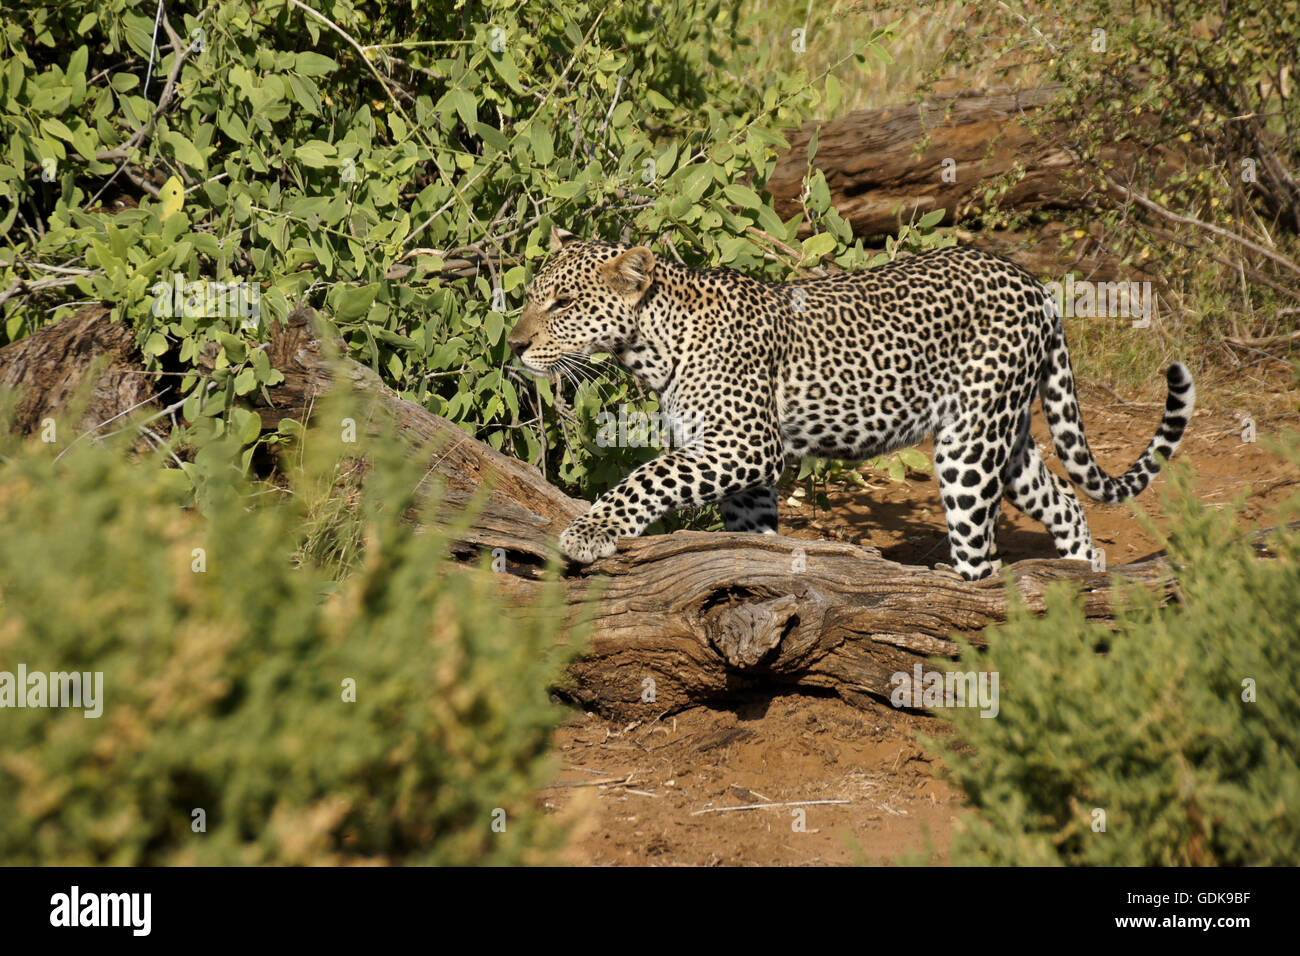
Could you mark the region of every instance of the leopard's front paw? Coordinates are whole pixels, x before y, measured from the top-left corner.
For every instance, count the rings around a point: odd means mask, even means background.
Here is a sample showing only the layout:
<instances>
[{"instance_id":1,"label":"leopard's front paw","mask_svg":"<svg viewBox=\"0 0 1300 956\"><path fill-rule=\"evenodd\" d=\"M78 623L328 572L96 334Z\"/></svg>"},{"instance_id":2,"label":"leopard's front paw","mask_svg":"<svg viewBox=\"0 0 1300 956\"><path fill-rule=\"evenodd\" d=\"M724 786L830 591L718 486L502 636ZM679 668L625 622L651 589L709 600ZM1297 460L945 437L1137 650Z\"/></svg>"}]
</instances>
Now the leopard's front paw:
<instances>
[{"instance_id":1,"label":"leopard's front paw","mask_svg":"<svg viewBox=\"0 0 1300 956\"><path fill-rule=\"evenodd\" d=\"M580 516L573 521L567 529L560 534L559 541L561 550L570 558L580 563L586 564L611 555L615 552L620 535L617 529L589 513Z\"/></svg>"}]
</instances>

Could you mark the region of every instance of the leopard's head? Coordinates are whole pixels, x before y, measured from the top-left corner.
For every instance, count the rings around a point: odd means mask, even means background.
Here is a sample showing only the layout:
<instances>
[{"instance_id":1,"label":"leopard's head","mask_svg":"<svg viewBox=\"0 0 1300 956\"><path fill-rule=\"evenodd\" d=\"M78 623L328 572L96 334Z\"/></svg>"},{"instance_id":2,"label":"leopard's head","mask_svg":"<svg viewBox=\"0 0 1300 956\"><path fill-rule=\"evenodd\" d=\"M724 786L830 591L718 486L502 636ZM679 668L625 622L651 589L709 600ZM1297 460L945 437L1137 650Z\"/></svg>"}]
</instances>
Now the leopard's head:
<instances>
[{"instance_id":1,"label":"leopard's head","mask_svg":"<svg viewBox=\"0 0 1300 956\"><path fill-rule=\"evenodd\" d=\"M522 315L507 340L523 367L538 376L549 376L569 357L588 356L595 352L614 351L634 337L639 308L654 280L655 257L644 245L632 248L601 242L579 240L567 231L551 228L551 255L531 281Z\"/></svg>"}]
</instances>

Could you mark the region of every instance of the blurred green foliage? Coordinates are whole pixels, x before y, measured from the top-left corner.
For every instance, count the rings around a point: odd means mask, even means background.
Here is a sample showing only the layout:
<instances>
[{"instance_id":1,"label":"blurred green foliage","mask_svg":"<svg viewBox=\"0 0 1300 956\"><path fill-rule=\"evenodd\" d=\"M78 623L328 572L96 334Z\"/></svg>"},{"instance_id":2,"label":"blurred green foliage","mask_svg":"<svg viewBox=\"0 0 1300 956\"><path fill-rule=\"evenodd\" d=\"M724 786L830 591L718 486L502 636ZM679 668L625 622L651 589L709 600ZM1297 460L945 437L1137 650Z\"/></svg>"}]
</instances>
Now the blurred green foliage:
<instances>
[{"instance_id":1,"label":"blurred green foliage","mask_svg":"<svg viewBox=\"0 0 1300 956\"><path fill-rule=\"evenodd\" d=\"M1274 559L1259 559L1231 512L1197 502L1188 469L1174 465L1163 508L1171 524L1166 543L1178 584L1178 603L1160 610L1149 593L1133 589L1113 624L1086 620L1079 599L1065 591L1052 592L1043 617L1021 609L993 632L977 666L1000 674L1000 711L995 719L982 719L976 709L947 709L956 730L954 737L930 741L975 809L955 826L950 860L956 865L1296 865L1300 860L1300 665L1295 650L1300 631L1300 532L1285 529L1268 538ZM1300 462L1300 443L1292 439L1291 458ZM1296 518L1300 500L1283 517Z\"/></svg>"},{"instance_id":2,"label":"blurred green foliage","mask_svg":"<svg viewBox=\"0 0 1300 956\"><path fill-rule=\"evenodd\" d=\"M323 428L306 433L288 488L253 491L242 479L236 440L203 445L193 486L174 471L129 461L116 442L54 445L0 437L0 672L102 672L103 716L88 719L80 709L30 708L0 710L0 859L9 864L316 864L357 863L483 864L545 861L563 835L539 810L534 792L555 770L547 755L551 731L563 714L547 695L563 670L551 622L560 612L549 590L530 620L503 617L489 575L447 569L442 536L418 531L407 521L422 477L392 439L371 435L345 447ZM370 466L365 482L353 482L348 462L363 453ZM339 540L358 541L359 559L336 561ZM338 408L320 420L339 421Z\"/></svg>"}]
</instances>

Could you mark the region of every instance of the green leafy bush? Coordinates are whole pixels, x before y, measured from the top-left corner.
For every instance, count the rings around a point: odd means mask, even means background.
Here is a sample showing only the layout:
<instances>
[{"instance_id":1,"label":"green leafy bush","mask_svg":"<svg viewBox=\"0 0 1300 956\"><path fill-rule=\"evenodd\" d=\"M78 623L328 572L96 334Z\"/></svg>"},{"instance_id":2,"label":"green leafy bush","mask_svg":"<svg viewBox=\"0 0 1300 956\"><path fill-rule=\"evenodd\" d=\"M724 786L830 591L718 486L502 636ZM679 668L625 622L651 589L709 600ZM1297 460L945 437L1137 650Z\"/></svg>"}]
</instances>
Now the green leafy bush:
<instances>
[{"instance_id":1,"label":"green leafy bush","mask_svg":"<svg viewBox=\"0 0 1300 956\"><path fill-rule=\"evenodd\" d=\"M851 38L818 76L769 69L773 48L764 23L744 22L718 0L667 0L654 6L544 0L418 3L402 5L222 2L170 13L156 36L154 0L74 0L10 11L0 37L6 66L0 72L0 232L0 290L24 282L1 308L0 344L22 337L85 300L103 300L132 325L153 368L174 373L191 371L205 343L218 343L216 389L198 395L195 376L170 379L194 397L185 417L228 417L240 399L278 377L252 345L294 304L305 301L330 315L352 356L372 366L405 396L461 424L492 445L539 464L553 482L588 496L599 494L655 449L596 447L588 421L598 410L657 409L622 373L600 366L592 383L534 383L511 365L505 336L554 223L600 238L635 237L701 265L729 264L778 279L827 259L854 268L869 258L832 208L822 174L810 174L806 212L783 222L763 188L786 130L840 90L828 70L866 60L882 31ZM251 283L259 297L260 323L188 297L189 282ZM180 278L182 308L167 316L154 307Z\"/></svg>"},{"instance_id":2,"label":"green leafy bush","mask_svg":"<svg viewBox=\"0 0 1300 956\"><path fill-rule=\"evenodd\" d=\"M1226 340L1282 338L1296 329L1300 251L1300 101L1295 82L1300 72L1300 5L1263 0L1135 0L1082 0L1069 4L989 4L954 29L951 42L931 81L990 73L1013 88L1042 87L1050 94L1043 108L1026 112L1022 119L1036 136L1072 159L1061 171L1061 198L1070 210L1050 213L1067 227L1059 233L1064 260L1100 252L1115 257L1127 281L1156 280L1169 337L1134 336L1124 324L1078 323L1069 329L1078 368L1146 380L1152 366L1167 364L1169 352L1190 359L1196 350L1235 369L1241 345ZM1030 171L1022 164L986 191L986 226L1021 226L1043 215L1007 209L999 200ZM921 6L935 18L952 8L950 0L921 0Z\"/></svg>"},{"instance_id":3,"label":"green leafy bush","mask_svg":"<svg viewBox=\"0 0 1300 956\"><path fill-rule=\"evenodd\" d=\"M345 448L315 430L304 438L305 463L288 490L252 490L241 483L237 448L209 444L194 460L198 507L181 507L193 492L179 472L127 461L120 448L81 442L57 457L64 446L0 441L0 672L102 672L102 716L86 717L82 709L0 708L0 860L10 864L505 863L543 860L559 835L537 809L534 793L550 772L549 733L562 715L546 694L561 669L548 624L506 621L494 609L499 598L482 576L443 570L444 543L437 534L419 534L405 521L421 479L386 441L367 438ZM365 546L351 573L337 580L334 561L315 562L326 524L341 532L349 521ZM331 510L346 471L343 451L366 454L371 467L353 507Z\"/></svg>"},{"instance_id":4,"label":"green leafy bush","mask_svg":"<svg viewBox=\"0 0 1300 956\"><path fill-rule=\"evenodd\" d=\"M1295 650L1300 630L1300 532L1286 531L1270 539L1276 559L1260 560L1228 512L1196 503L1186 469L1175 468L1165 505L1174 525L1167 542L1182 597L1176 605L1159 610L1150 596L1133 592L1113 628L1086 620L1077 599L1063 591L1054 593L1044 617L1021 610L989 635L990 645L979 666L1000 674L1000 710L995 719L982 719L974 709L953 708L954 738L932 742L976 809L954 831L951 860L956 864L1075 865L1239 865L1300 863L1300 666Z\"/></svg>"}]
</instances>

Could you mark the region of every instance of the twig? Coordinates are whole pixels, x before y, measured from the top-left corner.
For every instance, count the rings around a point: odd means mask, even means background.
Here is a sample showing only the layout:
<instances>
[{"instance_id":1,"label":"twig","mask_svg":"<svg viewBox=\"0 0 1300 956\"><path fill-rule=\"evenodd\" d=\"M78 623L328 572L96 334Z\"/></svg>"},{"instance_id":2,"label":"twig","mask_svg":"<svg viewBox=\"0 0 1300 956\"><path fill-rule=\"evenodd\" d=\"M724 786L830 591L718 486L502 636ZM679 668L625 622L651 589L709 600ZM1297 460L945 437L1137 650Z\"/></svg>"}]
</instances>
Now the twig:
<instances>
[{"instance_id":1,"label":"twig","mask_svg":"<svg viewBox=\"0 0 1300 956\"><path fill-rule=\"evenodd\" d=\"M543 789L564 788L577 788L597 786L624 786L632 782L634 774L629 774L627 777L620 781L597 780L585 781L564 781L547 784Z\"/></svg>"},{"instance_id":2,"label":"twig","mask_svg":"<svg viewBox=\"0 0 1300 956\"><path fill-rule=\"evenodd\" d=\"M138 173L132 166L124 162L119 171L125 172L126 176L139 188L157 198L161 195L160 189L151 182Z\"/></svg>"},{"instance_id":3,"label":"twig","mask_svg":"<svg viewBox=\"0 0 1300 956\"><path fill-rule=\"evenodd\" d=\"M1126 399L1113 389L1104 383L1095 382L1091 385L1106 392L1122 405L1132 407L1147 408L1164 407L1164 403L1152 403L1134 402Z\"/></svg>"},{"instance_id":4,"label":"twig","mask_svg":"<svg viewBox=\"0 0 1300 956\"><path fill-rule=\"evenodd\" d=\"M36 268L62 275L90 277L96 274L94 270L83 268L51 265L35 261L18 263L29 268ZM12 267L16 263L0 261L0 268Z\"/></svg>"},{"instance_id":5,"label":"twig","mask_svg":"<svg viewBox=\"0 0 1300 956\"><path fill-rule=\"evenodd\" d=\"M825 800L813 800L791 801L772 803L743 805L726 807L708 808L693 812L692 815L700 815L714 813L736 811L745 811L759 809L817 805L841 805L852 804L849 799L827 799Z\"/></svg>"},{"instance_id":6,"label":"twig","mask_svg":"<svg viewBox=\"0 0 1300 956\"><path fill-rule=\"evenodd\" d=\"M0 307L10 298L21 293L29 293L46 289L68 286L76 283L81 276L68 276L70 277L42 279L31 282L21 278L15 279L11 284L0 296Z\"/></svg>"},{"instance_id":7,"label":"twig","mask_svg":"<svg viewBox=\"0 0 1300 956\"><path fill-rule=\"evenodd\" d=\"M123 171L135 185L157 198L160 194L158 188L127 167L131 152L140 145L153 128L157 120L171 105L185 61L193 48L192 44L181 45L182 40L172 27L160 1L159 10L161 21L171 42L175 59L157 106L145 123L123 144L113 149L97 152L96 159L103 161L120 161L118 168L103 184L83 207L88 208L93 206ZM200 23L207 12L203 10L198 17Z\"/></svg>"},{"instance_id":8,"label":"twig","mask_svg":"<svg viewBox=\"0 0 1300 956\"><path fill-rule=\"evenodd\" d=\"M54 458L55 463L82 440L94 434L107 425L145 405L157 400L158 396L154 395L128 408L84 432L75 439ZM149 417L139 422L135 423L133 427L142 427L183 407L189 397L187 397ZM119 434L120 430L112 433L106 437Z\"/></svg>"},{"instance_id":9,"label":"twig","mask_svg":"<svg viewBox=\"0 0 1300 956\"><path fill-rule=\"evenodd\" d=\"M1193 217L1181 215L1168 210L1134 190L1125 187L1107 175L1106 180L1113 188L1144 207L1171 221L1196 227L1233 241L1266 257L1300 276L1300 266L1288 258L1231 231Z\"/></svg>"},{"instance_id":10,"label":"twig","mask_svg":"<svg viewBox=\"0 0 1300 956\"><path fill-rule=\"evenodd\" d=\"M176 58L156 107L149 118L124 144L109 150L97 152L96 159L103 161L126 160L133 149L141 143L148 134L157 118L169 107L175 93L181 70L192 48L189 44L182 46L182 38L177 35L164 13L162 22L172 44L172 49L176 54ZM87 205L93 204L93 199Z\"/></svg>"},{"instance_id":11,"label":"twig","mask_svg":"<svg viewBox=\"0 0 1300 956\"><path fill-rule=\"evenodd\" d=\"M1150 225L1148 229L1154 235L1200 253L1221 264L1230 268L1239 268L1246 273L1249 278L1278 292L1295 299L1300 299L1300 291L1285 286L1260 273L1255 269L1247 266L1239 260L1235 263L1229 259L1209 249L1201 248L1165 229Z\"/></svg>"},{"instance_id":12,"label":"twig","mask_svg":"<svg viewBox=\"0 0 1300 956\"><path fill-rule=\"evenodd\" d=\"M802 251L793 247L756 226L749 226L746 231L750 234L769 244L774 248L795 260L795 267L801 271L820 277L825 277L831 271L842 271L833 262L828 266L818 264L811 267L804 267L797 265L803 258Z\"/></svg>"},{"instance_id":13,"label":"twig","mask_svg":"<svg viewBox=\"0 0 1300 956\"><path fill-rule=\"evenodd\" d=\"M1224 337L1224 341L1240 347L1265 347L1295 340L1300 339L1300 329L1289 333L1263 337Z\"/></svg>"},{"instance_id":14,"label":"twig","mask_svg":"<svg viewBox=\"0 0 1300 956\"><path fill-rule=\"evenodd\" d=\"M164 0L159 0L155 20L151 42L150 54L142 92L143 97L147 100L148 96L148 90L152 75L157 49L158 30L164 15Z\"/></svg>"},{"instance_id":15,"label":"twig","mask_svg":"<svg viewBox=\"0 0 1300 956\"><path fill-rule=\"evenodd\" d=\"M598 138L603 138L606 131L612 118L613 113L618 103L624 78L619 74L614 95L601 127L597 134Z\"/></svg>"}]
</instances>

